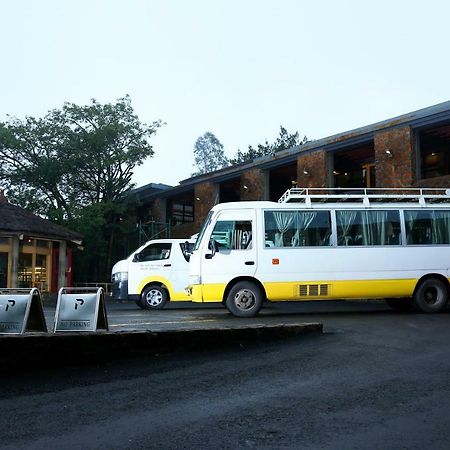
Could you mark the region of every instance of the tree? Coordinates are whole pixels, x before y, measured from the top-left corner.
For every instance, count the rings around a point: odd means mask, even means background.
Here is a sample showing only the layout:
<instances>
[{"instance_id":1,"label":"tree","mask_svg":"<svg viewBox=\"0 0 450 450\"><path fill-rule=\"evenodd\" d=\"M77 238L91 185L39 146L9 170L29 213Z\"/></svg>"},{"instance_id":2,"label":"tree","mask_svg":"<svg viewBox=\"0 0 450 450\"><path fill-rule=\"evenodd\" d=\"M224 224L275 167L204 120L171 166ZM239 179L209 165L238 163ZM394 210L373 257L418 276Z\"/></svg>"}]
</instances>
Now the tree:
<instances>
[{"instance_id":1,"label":"tree","mask_svg":"<svg viewBox=\"0 0 450 450\"><path fill-rule=\"evenodd\" d=\"M280 126L280 133L274 143L270 143L266 140L264 144L258 144L256 148L249 145L247 151L243 152L239 149L233 159L229 159L231 164L237 164L252 160L263 156L276 154L277 152L301 145L307 142L306 135L301 141L298 132L291 134L282 126Z\"/></svg>"},{"instance_id":2,"label":"tree","mask_svg":"<svg viewBox=\"0 0 450 450\"><path fill-rule=\"evenodd\" d=\"M42 118L27 117L24 121L13 117L4 123L0 123L0 177L11 201L36 213L83 233L85 252L75 252L77 265L84 276L77 281L108 281L118 235L129 233L133 226L122 217L127 213L123 202L119 202L132 187L131 180L134 168L155 153L148 140L161 125L161 121L155 121L149 125L142 123L134 112L129 95L111 104L101 104L95 100L83 107L69 102L60 109L52 110Z\"/></svg>"},{"instance_id":3,"label":"tree","mask_svg":"<svg viewBox=\"0 0 450 450\"><path fill-rule=\"evenodd\" d=\"M119 199L130 187L134 168L153 155L153 149L148 140L162 124L159 120L149 125L141 123L131 105L130 96L119 99L115 104L101 104L93 99L89 105L81 106L71 103L65 103L61 110L52 110L42 118L27 117L24 121L14 118L0 125L0 157L2 161L0 176L6 184L9 197L16 203L51 219L61 220L75 217L80 208L93 203L113 201Z\"/></svg>"},{"instance_id":4,"label":"tree","mask_svg":"<svg viewBox=\"0 0 450 450\"><path fill-rule=\"evenodd\" d=\"M192 175L206 174L228 166L229 162L224 153L224 147L217 137L212 133L208 131L204 135L199 137L195 143L194 148L194 156L195 164L198 169L198 171Z\"/></svg>"}]
</instances>

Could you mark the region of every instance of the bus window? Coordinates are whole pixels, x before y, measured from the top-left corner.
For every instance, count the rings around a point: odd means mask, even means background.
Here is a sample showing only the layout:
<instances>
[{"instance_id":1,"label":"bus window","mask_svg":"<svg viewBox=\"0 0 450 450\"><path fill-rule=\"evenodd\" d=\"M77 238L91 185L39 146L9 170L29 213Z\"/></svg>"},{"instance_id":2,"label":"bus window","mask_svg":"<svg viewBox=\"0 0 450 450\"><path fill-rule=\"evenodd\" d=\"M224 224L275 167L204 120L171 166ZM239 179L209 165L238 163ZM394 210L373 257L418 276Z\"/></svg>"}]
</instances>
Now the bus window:
<instances>
[{"instance_id":1,"label":"bus window","mask_svg":"<svg viewBox=\"0 0 450 450\"><path fill-rule=\"evenodd\" d=\"M450 211L428 210L422 211L404 211L406 229L407 243L411 245L444 244L450 244Z\"/></svg>"},{"instance_id":2,"label":"bus window","mask_svg":"<svg viewBox=\"0 0 450 450\"><path fill-rule=\"evenodd\" d=\"M229 221L217 221L213 230L211 238L215 240L219 249L232 250L252 249L252 221L235 221L231 220Z\"/></svg>"},{"instance_id":3,"label":"bus window","mask_svg":"<svg viewBox=\"0 0 450 450\"><path fill-rule=\"evenodd\" d=\"M264 211L265 229L266 247L291 247L314 246L330 246L330 242L331 230L330 215L329 211Z\"/></svg>"},{"instance_id":4,"label":"bus window","mask_svg":"<svg viewBox=\"0 0 450 450\"><path fill-rule=\"evenodd\" d=\"M399 245L401 233L399 211L376 211L336 210L337 230L338 246L361 246L384 245Z\"/></svg>"}]
</instances>

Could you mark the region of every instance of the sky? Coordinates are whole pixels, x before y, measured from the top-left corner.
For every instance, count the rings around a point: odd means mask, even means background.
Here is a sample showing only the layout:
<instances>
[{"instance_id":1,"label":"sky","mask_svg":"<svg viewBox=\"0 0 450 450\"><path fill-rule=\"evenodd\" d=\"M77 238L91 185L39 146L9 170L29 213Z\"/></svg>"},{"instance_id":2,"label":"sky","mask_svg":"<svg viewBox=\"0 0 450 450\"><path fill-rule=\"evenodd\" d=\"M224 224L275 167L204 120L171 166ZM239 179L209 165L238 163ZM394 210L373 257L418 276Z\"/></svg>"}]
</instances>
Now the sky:
<instances>
[{"instance_id":1,"label":"sky","mask_svg":"<svg viewBox=\"0 0 450 450\"><path fill-rule=\"evenodd\" d=\"M207 131L214 133L224 146L226 155L232 158L238 150L276 139L281 125L310 139L318 139L439 103L450 99L450 31L449 26L450 2L442 0L313 1L294 0L0 0L2 56L0 61L0 122L9 115L21 118L28 116L39 117L67 102L85 105L93 98L103 103L114 102L128 93L141 122L150 123L159 119L166 123L151 139L155 155L136 168L133 180L137 186L153 183L177 184L195 172L193 150L196 139Z\"/></svg>"}]
</instances>

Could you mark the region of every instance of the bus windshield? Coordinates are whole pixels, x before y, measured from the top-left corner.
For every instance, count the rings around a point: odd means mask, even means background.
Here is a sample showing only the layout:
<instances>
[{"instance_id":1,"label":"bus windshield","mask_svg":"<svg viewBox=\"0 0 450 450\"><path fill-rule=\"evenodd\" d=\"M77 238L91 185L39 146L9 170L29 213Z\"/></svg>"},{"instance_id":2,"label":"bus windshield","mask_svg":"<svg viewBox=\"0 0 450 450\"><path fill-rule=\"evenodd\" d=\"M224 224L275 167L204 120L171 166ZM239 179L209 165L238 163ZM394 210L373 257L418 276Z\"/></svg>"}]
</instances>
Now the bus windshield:
<instances>
[{"instance_id":1,"label":"bus windshield","mask_svg":"<svg viewBox=\"0 0 450 450\"><path fill-rule=\"evenodd\" d=\"M213 213L214 212L210 211L207 216L203 224L199 233L195 244L194 251L198 249L202 239L207 227L211 221L211 218Z\"/></svg>"}]
</instances>

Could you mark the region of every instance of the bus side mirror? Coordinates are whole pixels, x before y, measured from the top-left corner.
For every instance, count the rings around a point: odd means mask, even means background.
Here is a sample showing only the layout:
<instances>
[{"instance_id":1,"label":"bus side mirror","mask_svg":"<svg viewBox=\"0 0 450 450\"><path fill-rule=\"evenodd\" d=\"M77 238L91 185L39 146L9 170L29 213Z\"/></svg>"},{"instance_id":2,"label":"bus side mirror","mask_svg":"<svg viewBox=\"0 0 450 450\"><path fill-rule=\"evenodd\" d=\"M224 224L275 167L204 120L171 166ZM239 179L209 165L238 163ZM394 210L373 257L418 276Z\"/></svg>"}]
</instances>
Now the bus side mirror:
<instances>
[{"instance_id":1,"label":"bus side mirror","mask_svg":"<svg viewBox=\"0 0 450 450\"><path fill-rule=\"evenodd\" d=\"M219 249L217 243L214 239L211 238L209 242L208 247L211 251L211 253L210 254L206 254L205 257L207 259L211 259L214 257L215 253L219 251Z\"/></svg>"}]
</instances>

